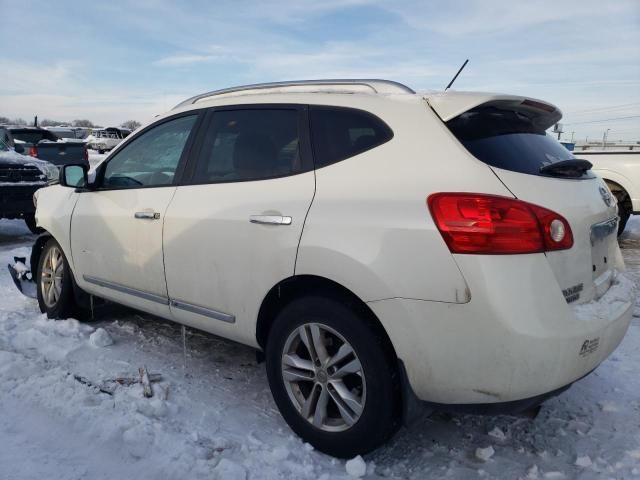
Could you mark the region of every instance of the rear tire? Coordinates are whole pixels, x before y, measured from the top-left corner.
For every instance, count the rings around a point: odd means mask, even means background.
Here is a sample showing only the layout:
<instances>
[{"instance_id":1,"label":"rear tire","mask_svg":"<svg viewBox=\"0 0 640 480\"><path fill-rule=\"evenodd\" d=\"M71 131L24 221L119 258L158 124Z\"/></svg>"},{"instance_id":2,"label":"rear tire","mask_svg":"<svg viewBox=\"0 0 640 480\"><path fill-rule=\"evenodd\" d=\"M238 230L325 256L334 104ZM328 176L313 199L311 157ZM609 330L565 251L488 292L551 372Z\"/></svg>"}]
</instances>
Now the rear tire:
<instances>
[{"instance_id":1,"label":"rear tire","mask_svg":"<svg viewBox=\"0 0 640 480\"><path fill-rule=\"evenodd\" d=\"M400 399L396 360L386 339L376 331L363 315L357 313L338 299L315 296L308 296L294 300L282 309L275 320L268 337L266 349L267 374L273 397L281 413L294 432L317 449L332 456L348 458L371 451L387 441L399 427Z\"/></svg>"},{"instance_id":2,"label":"rear tire","mask_svg":"<svg viewBox=\"0 0 640 480\"><path fill-rule=\"evenodd\" d=\"M55 319L64 319L74 315L76 308L74 299L72 274L65 256L59 244L52 238L45 243L39 258L36 277L37 285L37 296L40 309L42 313L46 313L48 318Z\"/></svg>"},{"instance_id":3,"label":"rear tire","mask_svg":"<svg viewBox=\"0 0 640 480\"><path fill-rule=\"evenodd\" d=\"M632 206L631 201L627 192L623 190L617 190L613 192L617 200L618 204L618 214L620 219L618 226L618 236L622 235L623 232L629 219L632 214Z\"/></svg>"}]
</instances>

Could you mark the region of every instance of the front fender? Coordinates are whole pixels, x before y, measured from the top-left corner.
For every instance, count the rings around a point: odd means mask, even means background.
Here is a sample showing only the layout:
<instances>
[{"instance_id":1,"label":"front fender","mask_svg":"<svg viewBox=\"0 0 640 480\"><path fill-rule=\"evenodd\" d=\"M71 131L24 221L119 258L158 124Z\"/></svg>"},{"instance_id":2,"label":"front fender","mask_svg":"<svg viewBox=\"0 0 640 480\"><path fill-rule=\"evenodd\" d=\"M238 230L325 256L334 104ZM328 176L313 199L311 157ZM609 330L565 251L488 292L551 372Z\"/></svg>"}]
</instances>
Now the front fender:
<instances>
[{"instance_id":1,"label":"front fender","mask_svg":"<svg viewBox=\"0 0 640 480\"><path fill-rule=\"evenodd\" d=\"M80 194L75 192L75 189L58 185L54 185L38 190L37 195L36 220L37 226L45 230L49 236L54 237L62 249L72 270L75 271L70 240L70 230L72 214ZM32 268L37 264L32 264Z\"/></svg>"}]
</instances>

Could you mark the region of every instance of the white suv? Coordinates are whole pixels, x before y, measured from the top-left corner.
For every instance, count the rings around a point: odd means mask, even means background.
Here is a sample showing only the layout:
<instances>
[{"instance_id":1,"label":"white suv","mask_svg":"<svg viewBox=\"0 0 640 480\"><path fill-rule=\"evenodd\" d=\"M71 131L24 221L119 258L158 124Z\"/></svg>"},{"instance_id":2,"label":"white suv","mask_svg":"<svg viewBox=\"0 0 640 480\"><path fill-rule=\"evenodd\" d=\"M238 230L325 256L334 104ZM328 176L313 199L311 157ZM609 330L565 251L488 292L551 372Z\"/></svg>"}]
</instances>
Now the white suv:
<instances>
[{"instance_id":1,"label":"white suv","mask_svg":"<svg viewBox=\"0 0 640 480\"><path fill-rule=\"evenodd\" d=\"M632 282L622 274L623 263L616 240L617 206L605 184L544 131L562 117L554 105L520 96L453 92L419 95L403 85L383 80L328 80L255 85L207 93L187 100L119 145L89 176L82 166L65 166L58 185L37 191L37 222L47 232L35 243L32 259L40 308L51 317L72 316L87 294L117 302L255 347L265 353L267 374L276 404L293 430L319 450L342 458L370 451L392 436L416 398L432 405L500 409L527 408L560 391L597 367L618 346L630 323L634 295Z\"/></svg>"}]
</instances>

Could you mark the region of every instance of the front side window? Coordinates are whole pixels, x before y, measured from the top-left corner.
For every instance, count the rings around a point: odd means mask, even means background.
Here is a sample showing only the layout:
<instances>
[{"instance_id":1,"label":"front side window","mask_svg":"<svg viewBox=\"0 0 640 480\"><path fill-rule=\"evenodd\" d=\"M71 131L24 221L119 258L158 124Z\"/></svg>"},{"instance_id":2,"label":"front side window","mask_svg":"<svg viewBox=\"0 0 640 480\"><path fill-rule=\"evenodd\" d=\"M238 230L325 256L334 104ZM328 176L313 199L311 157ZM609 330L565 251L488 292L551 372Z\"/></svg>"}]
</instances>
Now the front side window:
<instances>
[{"instance_id":1,"label":"front side window","mask_svg":"<svg viewBox=\"0 0 640 480\"><path fill-rule=\"evenodd\" d=\"M106 188L135 188L151 186L171 185L179 162L186 143L198 115L190 115L170 120L150 129L138 136L116 153L106 165L102 185Z\"/></svg>"},{"instance_id":2,"label":"front side window","mask_svg":"<svg viewBox=\"0 0 640 480\"><path fill-rule=\"evenodd\" d=\"M317 107L311 106L310 112L312 139L315 167L320 168L341 161L374 148L390 140L393 136L393 132L381 119L365 111L347 108L335 107Z\"/></svg>"},{"instance_id":3,"label":"front side window","mask_svg":"<svg viewBox=\"0 0 640 480\"><path fill-rule=\"evenodd\" d=\"M213 183L258 180L279 177L298 173L302 170L298 125L299 112L293 109L239 109L214 112L212 120L207 132L204 153L195 171L193 183Z\"/></svg>"}]
</instances>

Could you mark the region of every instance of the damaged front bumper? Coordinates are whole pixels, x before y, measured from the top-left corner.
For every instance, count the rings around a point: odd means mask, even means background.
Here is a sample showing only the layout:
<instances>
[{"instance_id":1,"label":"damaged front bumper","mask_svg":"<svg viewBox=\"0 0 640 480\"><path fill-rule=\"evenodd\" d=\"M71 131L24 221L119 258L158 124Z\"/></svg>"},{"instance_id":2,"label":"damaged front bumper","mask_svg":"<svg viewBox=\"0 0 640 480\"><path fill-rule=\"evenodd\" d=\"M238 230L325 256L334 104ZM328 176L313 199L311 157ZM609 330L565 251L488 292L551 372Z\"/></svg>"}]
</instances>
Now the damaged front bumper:
<instances>
[{"instance_id":1,"label":"damaged front bumper","mask_svg":"<svg viewBox=\"0 0 640 480\"><path fill-rule=\"evenodd\" d=\"M26 257L14 257L14 265L9 264L8 269L12 279L20 292L24 295L30 298L37 298L36 284L32 273L26 265Z\"/></svg>"}]
</instances>

